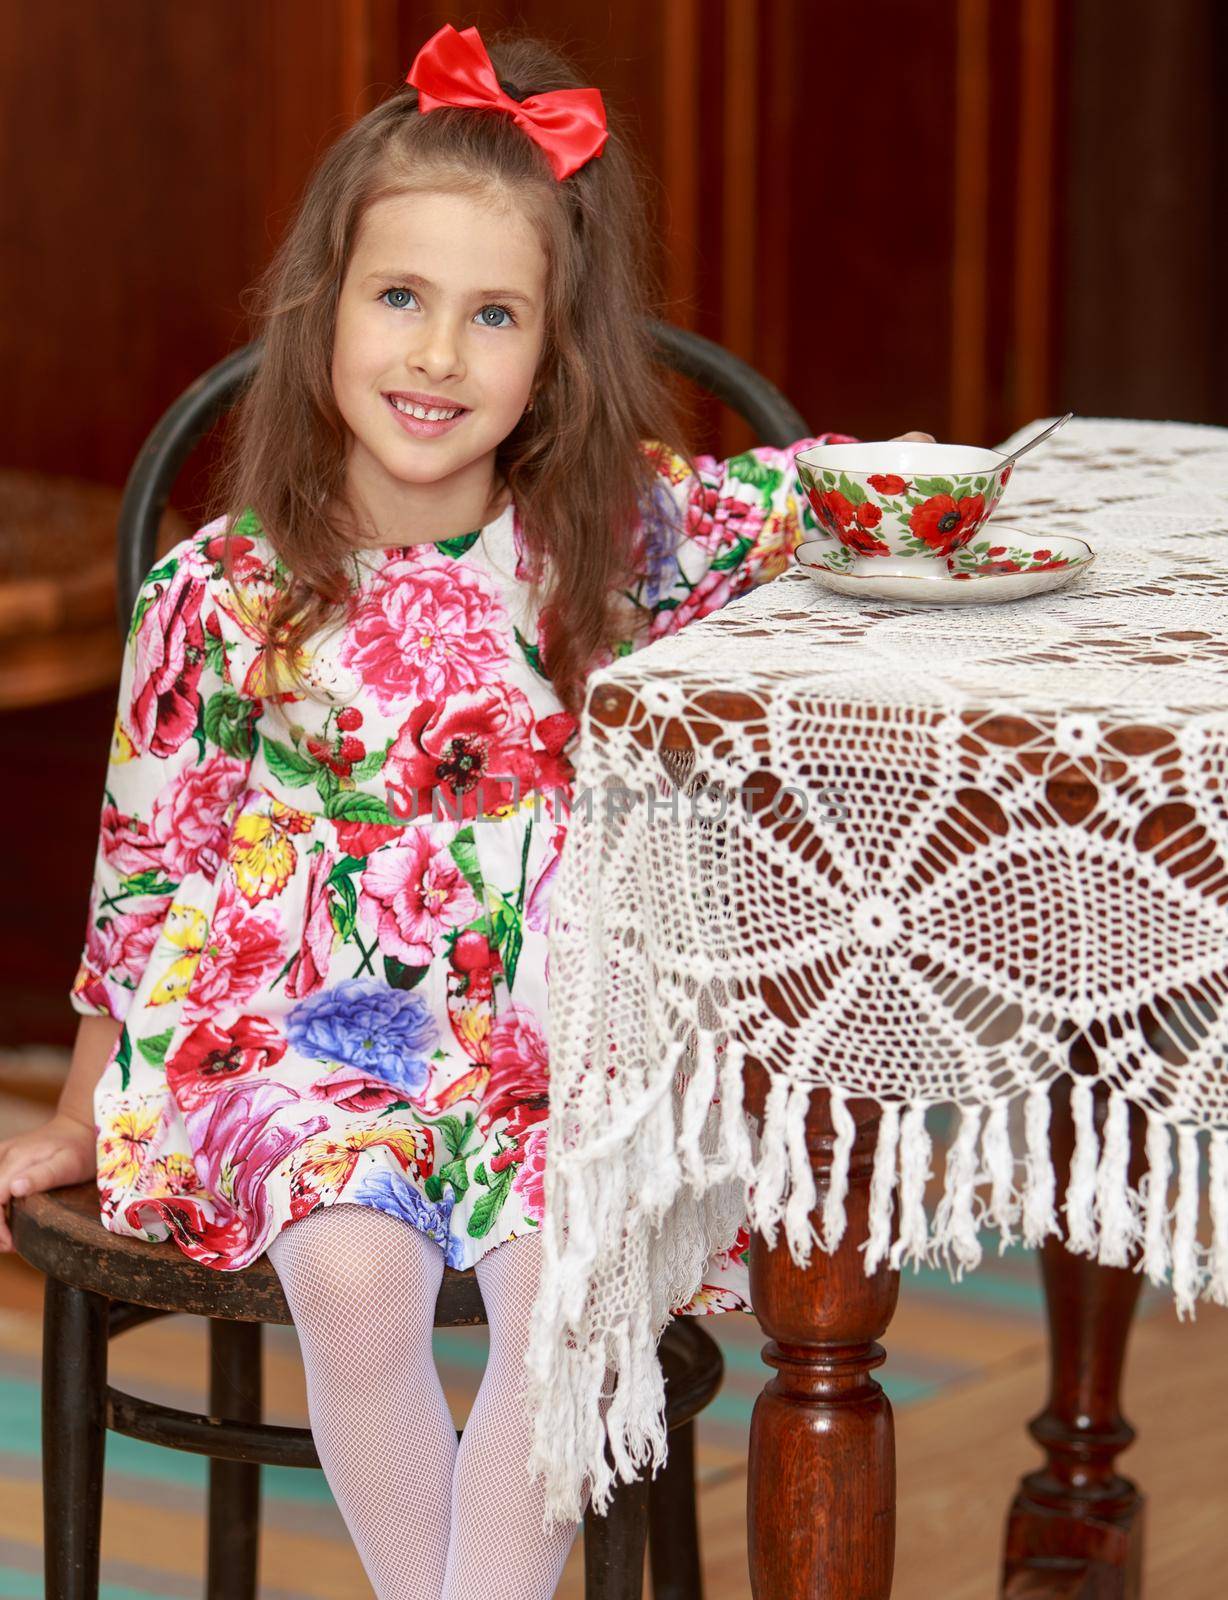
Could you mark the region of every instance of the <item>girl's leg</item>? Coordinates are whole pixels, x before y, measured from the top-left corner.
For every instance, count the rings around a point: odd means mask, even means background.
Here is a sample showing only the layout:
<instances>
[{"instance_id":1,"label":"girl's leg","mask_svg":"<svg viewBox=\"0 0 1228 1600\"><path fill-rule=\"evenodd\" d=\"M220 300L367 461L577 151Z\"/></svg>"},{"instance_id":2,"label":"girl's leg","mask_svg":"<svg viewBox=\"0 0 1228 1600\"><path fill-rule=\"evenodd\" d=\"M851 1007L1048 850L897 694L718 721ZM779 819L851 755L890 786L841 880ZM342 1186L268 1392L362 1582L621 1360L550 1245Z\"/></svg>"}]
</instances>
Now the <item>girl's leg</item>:
<instances>
[{"instance_id":1,"label":"girl's leg","mask_svg":"<svg viewBox=\"0 0 1228 1600\"><path fill-rule=\"evenodd\" d=\"M490 1350L486 1370L463 1434L457 1458L451 1520L451 1543L442 1600L545 1600L554 1595L580 1524L557 1528L548 1536L542 1529L543 1494L541 1482L530 1482L526 1470L532 1434L523 1409L524 1358L540 1269L540 1238L535 1234L504 1242L475 1264L490 1329Z\"/></svg>"},{"instance_id":2,"label":"girl's leg","mask_svg":"<svg viewBox=\"0 0 1228 1600\"><path fill-rule=\"evenodd\" d=\"M451 1492L457 1445L455 1428L433 1358L431 1334L445 1257L438 1245L410 1225L371 1207L342 1203L319 1208L284 1228L266 1251L283 1285L302 1348L311 1429L324 1472L379 1600L436 1600L441 1593L448 1548Z\"/></svg>"}]
</instances>

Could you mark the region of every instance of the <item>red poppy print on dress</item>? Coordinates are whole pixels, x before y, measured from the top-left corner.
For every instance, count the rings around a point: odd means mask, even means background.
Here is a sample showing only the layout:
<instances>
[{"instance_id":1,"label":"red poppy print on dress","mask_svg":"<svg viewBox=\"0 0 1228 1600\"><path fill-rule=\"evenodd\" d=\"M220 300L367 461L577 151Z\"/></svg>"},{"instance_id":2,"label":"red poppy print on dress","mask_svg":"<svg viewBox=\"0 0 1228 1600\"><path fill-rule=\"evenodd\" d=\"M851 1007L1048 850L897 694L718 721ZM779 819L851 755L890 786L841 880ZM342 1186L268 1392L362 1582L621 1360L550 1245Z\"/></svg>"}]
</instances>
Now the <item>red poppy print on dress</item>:
<instances>
[{"instance_id":1,"label":"red poppy print on dress","mask_svg":"<svg viewBox=\"0 0 1228 1600\"><path fill-rule=\"evenodd\" d=\"M444 705L428 701L414 708L389 752L384 769L391 813L408 820L426 816L473 819L515 802L536 787L539 769L531 748L532 710L523 693L502 684L476 690L456 691Z\"/></svg>"},{"instance_id":2,"label":"red poppy print on dress","mask_svg":"<svg viewBox=\"0 0 1228 1600\"><path fill-rule=\"evenodd\" d=\"M191 1030L166 1064L168 1084L181 1111L196 1111L225 1084L261 1074L282 1059L287 1047L285 1038L272 1022L262 1017L242 1016L224 1027L213 1021L201 1022Z\"/></svg>"}]
</instances>

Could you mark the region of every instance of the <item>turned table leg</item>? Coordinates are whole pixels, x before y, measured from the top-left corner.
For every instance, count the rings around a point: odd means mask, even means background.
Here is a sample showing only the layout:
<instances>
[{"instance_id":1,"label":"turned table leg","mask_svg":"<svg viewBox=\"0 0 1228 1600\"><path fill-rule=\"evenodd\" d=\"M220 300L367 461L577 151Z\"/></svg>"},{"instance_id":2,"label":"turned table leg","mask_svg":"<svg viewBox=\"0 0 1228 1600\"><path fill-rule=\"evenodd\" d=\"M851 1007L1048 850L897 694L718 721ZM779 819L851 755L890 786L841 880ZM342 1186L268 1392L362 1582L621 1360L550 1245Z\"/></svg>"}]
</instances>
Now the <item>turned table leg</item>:
<instances>
[{"instance_id":1,"label":"turned table leg","mask_svg":"<svg viewBox=\"0 0 1228 1600\"><path fill-rule=\"evenodd\" d=\"M871 1373L886 1357L877 1341L889 1324L897 1299L898 1273L883 1267L867 1278L860 1246L866 1238L874 1142L880 1111L872 1101L848 1103L858 1129L850 1166L846 1235L832 1255L816 1247L806 1270L796 1268L783 1235L771 1250L760 1236L751 1237L751 1293L757 1318L769 1339L762 1356L776 1371L756 1403L751 1426L748 1479L748 1539L751 1587L755 1600L887 1600L892 1585L895 1515L894 1431L890 1403ZM834 1143L827 1093L814 1093L806 1130L821 1207ZM763 1071L753 1064L747 1068L748 1102L753 1113L762 1112Z\"/></svg>"},{"instance_id":2,"label":"turned table leg","mask_svg":"<svg viewBox=\"0 0 1228 1600\"><path fill-rule=\"evenodd\" d=\"M1050 1391L1044 1411L1030 1423L1030 1432L1046 1454L1045 1466L1023 1478L1008 1518L1002 1594L1009 1600L1136 1600L1141 1590L1144 1499L1132 1482L1116 1473L1116 1456L1132 1442L1135 1433L1119 1411L1125 1350L1142 1278L1127 1268L1106 1268L1068 1251L1061 1239L1050 1239L1041 1251L1050 1345ZM1069 1082L1062 1081L1053 1096L1052 1142L1059 1194L1064 1193L1073 1145ZM1132 1177L1137 1180L1140 1140L1132 1138ZM1097 1124L1103 1120L1104 1104L1096 1097Z\"/></svg>"}]
</instances>

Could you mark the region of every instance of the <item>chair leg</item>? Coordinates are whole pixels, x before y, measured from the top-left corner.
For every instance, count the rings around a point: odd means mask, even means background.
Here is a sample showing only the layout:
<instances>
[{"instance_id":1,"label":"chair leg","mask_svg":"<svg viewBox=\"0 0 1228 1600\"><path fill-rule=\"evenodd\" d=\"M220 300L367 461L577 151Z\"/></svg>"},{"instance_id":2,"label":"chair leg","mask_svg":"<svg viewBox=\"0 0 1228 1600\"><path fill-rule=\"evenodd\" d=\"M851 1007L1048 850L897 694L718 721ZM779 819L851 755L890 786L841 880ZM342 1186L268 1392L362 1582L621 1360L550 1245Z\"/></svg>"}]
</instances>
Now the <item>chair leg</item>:
<instances>
[{"instance_id":1,"label":"chair leg","mask_svg":"<svg viewBox=\"0 0 1228 1600\"><path fill-rule=\"evenodd\" d=\"M42 1440L46 1600L98 1600L100 1549L106 1430L105 1419L109 1301L103 1296L69 1286L49 1276L45 1282L42 1390Z\"/></svg>"},{"instance_id":2,"label":"chair leg","mask_svg":"<svg viewBox=\"0 0 1228 1600\"><path fill-rule=\"evenodd\" d=\"M607 1514L599 1517L590 1509L584 1519L585 1600L642 1600L645 1553L648 1531L649 1488L646 1480L640 1479L630 1484L618 1483Z\"/></svg>"},{"instance_id":3,"label":"chair leg","mask_svg":"<svg viewBox=\"0 0 1228 1600\"><path fill-rule=\"evenodd\" d=\"M703 1588L700 1554L695 1473L695 1425L692 1419L669 1432L666 1464L649 1485L649 1547L653 1600L702 1600Z\"/></svg>"},{"instance_id":4,"label":"chair leg","mask_svg":"<svg viewBox=\"0 0 1228 1600\"><path fill-rule=\"evenodd\" d=\"M256 1600L259 1545L261 1464L211 1458L209 1465L206 1600ZM210 1318L210 1415L238 1422L262 1421L262 1329L261 1324Z\"/></svg>"}]
</instances>

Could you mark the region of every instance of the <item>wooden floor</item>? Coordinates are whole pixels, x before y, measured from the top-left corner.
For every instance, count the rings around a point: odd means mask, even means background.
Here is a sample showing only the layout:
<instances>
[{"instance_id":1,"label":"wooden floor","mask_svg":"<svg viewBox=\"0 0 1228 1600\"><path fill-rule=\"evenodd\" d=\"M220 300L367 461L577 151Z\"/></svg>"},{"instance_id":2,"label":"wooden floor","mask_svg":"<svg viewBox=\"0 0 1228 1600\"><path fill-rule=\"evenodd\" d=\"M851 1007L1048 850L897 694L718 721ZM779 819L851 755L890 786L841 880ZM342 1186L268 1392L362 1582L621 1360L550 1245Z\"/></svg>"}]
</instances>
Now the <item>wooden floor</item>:
<instances>
[{"instance_id":1,"label":"wooden floor","mask_svg":"<svg viewBox=\"0 0 1228 1600\"><path fill-rule=\"evenodd\" d=\"M1045 1356L1031 1264L1010 1274L991 1260L956 1289L936 1276L905 1277L883 1380L896 1399L899 1505L895 1600L993 1600L1004 1513L1019 1475L1039 1460L1023 1426L1044 1400ZM1205 1306L1194 1323L1179 1324L1164 1298L1151 1294L1133 1337L1128 1367L1127 1412L1141 1437L1122 1464L1149 1495L1145 1591L1150 1600L1218 1600L1228 1592L1228 1311ZM203 1462L112 1436L108 1443L104 1535L105 1586L100 1600L175 1600L201 1594ZM0 1256L0 1600L37 1600L41 1519L36 1412L41 1278L11 1255ZM741 1316L708 1319L727 1351L727 1389L701 1422L700 1499L707 1600L751 1600L745 1549L745 1412L761 1378L754 1322ZM283 1470L266 1472L261 1600L351 1600L371 1593L321 1475ZM172 1404L201 1406L205 1352L201 1323L174 1318L126 1333L111 1349L112 1382ZM266 1360L269 1421L304 1422L301 1360L293 1329L268 1329ZM458 1424L463 1424L484 1356L481 1329L451 1335L441 1366ZM584 1590L578 1546L558 1593L562 1600L580 1600Z\"/></svg>"}]
</instances>

